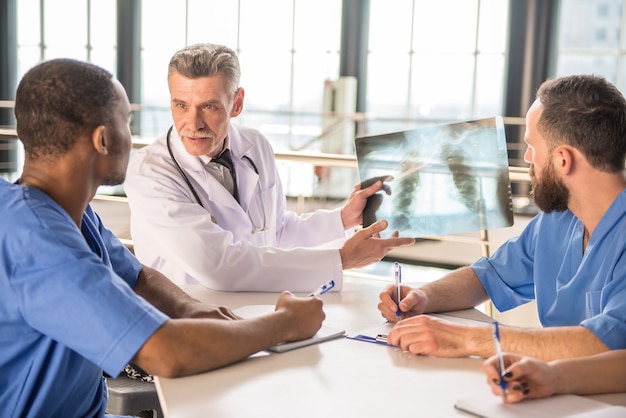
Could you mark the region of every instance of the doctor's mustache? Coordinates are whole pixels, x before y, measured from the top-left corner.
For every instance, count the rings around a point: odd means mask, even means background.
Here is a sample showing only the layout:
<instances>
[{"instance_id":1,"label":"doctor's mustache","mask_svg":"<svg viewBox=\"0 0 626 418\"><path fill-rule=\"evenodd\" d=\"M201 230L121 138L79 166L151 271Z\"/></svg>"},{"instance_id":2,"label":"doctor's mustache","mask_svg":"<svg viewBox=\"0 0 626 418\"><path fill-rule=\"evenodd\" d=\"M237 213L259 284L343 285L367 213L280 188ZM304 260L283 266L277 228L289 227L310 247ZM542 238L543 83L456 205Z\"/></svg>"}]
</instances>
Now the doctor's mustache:
<instances>
[{"instance_id":1,"label":"doctor's mustache","mask_svg":"<svg viewBox=\"0 0 626 418\"><path fill-rule=\"evenodd\" d=\"M206 131L200 130L196 131L192 131L184 130L180 132L180 136L182 137L197 138L202 138L213 139L214 137L213 133Z\"/></svg>"}]
</instances>

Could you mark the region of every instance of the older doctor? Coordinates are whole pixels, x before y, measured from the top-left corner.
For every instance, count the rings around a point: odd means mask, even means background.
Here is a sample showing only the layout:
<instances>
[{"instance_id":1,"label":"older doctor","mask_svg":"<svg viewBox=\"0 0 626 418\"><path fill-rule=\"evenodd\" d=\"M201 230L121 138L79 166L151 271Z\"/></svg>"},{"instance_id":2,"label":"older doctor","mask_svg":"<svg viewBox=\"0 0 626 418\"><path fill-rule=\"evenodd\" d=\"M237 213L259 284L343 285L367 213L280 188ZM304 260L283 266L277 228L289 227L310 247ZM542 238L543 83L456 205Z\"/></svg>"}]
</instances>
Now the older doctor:
<instances>
[{"instance_id":1,"label":"older doctor","mask_svg":"<svg viewBox=\"0 0 626 418\"><path fill-rule=\"evenodd\" d=\"M323 282L334 278L337 290L341 290L343 269L358 268L378 261L394 247L415 243L413 238L399 238L395 232L391 238L381 239L378 234L387 227L386 221L380 221L353 234L345 232L360 224L366 199L382 188L381 181L362 190L356 186L344 207L333 211L321 210L300 216L288 210L271 146L265 137L256 130L231 124L230 120L243 112L244 90L239 86L240 70L236 53L227 47L210 44L198 44L179 50L169 63L168 80L174 125L165 136L140 150L130 163L125 184L131 211L131 231L137 256L142 262L159 270L179 284L199 282L211 289L229 291L311 291Z\"/></svg>"}]
</instances>

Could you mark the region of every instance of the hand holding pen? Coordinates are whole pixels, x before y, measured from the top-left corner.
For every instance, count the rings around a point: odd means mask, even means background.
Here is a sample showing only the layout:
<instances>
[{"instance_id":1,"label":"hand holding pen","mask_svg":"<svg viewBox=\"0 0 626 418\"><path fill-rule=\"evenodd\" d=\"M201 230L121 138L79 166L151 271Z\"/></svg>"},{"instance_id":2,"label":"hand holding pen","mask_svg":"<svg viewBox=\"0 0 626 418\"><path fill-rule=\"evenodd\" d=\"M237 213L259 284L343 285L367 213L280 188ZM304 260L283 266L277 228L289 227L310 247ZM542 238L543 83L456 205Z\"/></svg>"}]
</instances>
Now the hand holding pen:
<instances>
[{"instance_id":1,"label":"hand holding pen","mask_svg":"<svg viewBox=\"0 0 626 418\"><path fill-rule=\"evenodd\" d=\"M499 379L500 387L502 391L502 397L503 401L506 401L507 393L507 384L504 378L505 371L505 367L501 344L499 329L499 325L497 321L492 321L492 332L495 349L495 355L497 356L499 367Z\"/></svg>"},{"instance_id":2,"label":"hand holding pen","mask_svg":"<svg viewBox=\"0 0 626 418\"><path fill-rule=\"evenodd\" d=\"M412 288L402 284L402 269L400 263L394 263L394 284L389 284L379 295L379 299L378 308L384 318L390 322L394 322L425 313L428 301L426 292L421 288ZM400 303L402 303L402 309L400 309Z\"/></svg>"},{"instance_id":3,"label":"hand holding pen","mask_svg":"<svg viewBox=\"0 0 626 418\"><path fill-rule=\"evenodd\" d=\"M286 334L281 340L276 342L294 341L308 338L316 334L320 329L325 318L325 314L323 308L323 300L313 297L297 297L288 291L282 291L275 305L275 313L283 316L285 320L284 329Z\"/></svg>"}]
</instances>

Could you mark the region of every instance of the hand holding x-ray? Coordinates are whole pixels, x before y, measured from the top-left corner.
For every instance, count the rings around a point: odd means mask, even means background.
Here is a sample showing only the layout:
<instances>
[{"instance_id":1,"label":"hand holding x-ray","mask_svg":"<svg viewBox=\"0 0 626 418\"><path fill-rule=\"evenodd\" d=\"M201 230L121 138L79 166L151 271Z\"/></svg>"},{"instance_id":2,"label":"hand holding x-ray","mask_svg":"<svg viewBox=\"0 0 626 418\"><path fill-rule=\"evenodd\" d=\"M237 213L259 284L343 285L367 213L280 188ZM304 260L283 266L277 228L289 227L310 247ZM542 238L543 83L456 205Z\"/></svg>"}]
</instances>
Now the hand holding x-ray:
<instances>
[{"instance_id":1,"label":"hand holding x-ray","mask_svg":"<svg viewBox=\"0 0 626 418\"><path fill-rule=\"evenodd\" d=\"M365 206L363 210L363 227L367 227L375 222L376 222L376 212L380 207L384 198L380 193L376 193L368 198ZM360 183L361 190L368 187L379 181L383 181L382 190L390 197L392 193L391 188L388 184L384 183L394 181L394 177L390 175L385 175L383 176L378 176L366 179Z\"/></svg>"}]
</instances>

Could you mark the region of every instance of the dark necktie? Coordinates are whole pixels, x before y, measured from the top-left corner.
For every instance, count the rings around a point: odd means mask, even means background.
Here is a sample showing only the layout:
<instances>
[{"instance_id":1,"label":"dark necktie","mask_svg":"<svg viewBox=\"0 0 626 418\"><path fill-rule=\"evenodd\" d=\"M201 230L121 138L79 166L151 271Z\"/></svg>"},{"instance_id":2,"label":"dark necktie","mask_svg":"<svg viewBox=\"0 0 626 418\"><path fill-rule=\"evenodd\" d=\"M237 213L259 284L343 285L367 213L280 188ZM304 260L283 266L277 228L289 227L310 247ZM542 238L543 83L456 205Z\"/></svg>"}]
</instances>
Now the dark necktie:
<instances>
[{"instance_id":1,"label":"dark necktie","mask_svg":"<svg viewBox=\"0 0 626 418\"><path fill-rule=\"evenodd\" d=\"M236 180L236 175L230 151L229 149L225 149L219 156L211 159L211 161L221 165L228 169L228 173L230 174L230 178L232 181L233 188L232 193L233 196L239 203L237 183Z\"/></svg>"}]
</instances>

